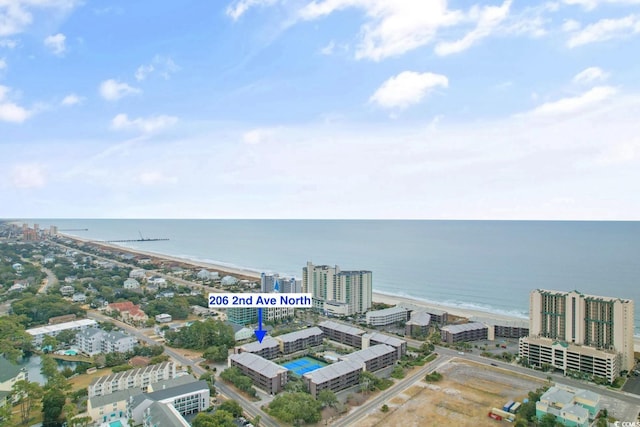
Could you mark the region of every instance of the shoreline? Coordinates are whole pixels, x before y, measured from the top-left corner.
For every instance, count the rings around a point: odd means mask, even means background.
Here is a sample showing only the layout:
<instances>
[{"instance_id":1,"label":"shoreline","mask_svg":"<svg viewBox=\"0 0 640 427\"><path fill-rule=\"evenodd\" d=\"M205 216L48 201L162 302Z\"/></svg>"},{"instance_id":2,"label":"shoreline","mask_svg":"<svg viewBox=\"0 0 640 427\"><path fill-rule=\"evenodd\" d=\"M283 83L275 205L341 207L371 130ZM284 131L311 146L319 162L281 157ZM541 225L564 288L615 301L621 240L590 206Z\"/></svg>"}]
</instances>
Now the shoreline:
<instances>
[{"instance_id":1,"label":"shoreline","mask_svg":"<svg viewBox=\"0 0 640 427\"><path fill-rule=\"evenodd\" d=\"M509 324L525 322L528 324L528 318L525 318L475 309L453 307L433 302L429 302L407 296L391 295L373 289L372 294L372 302L395 305L399 303L422 307L428 310L444 311L454 316L470 319L477 319L485 322ZM96 245L136 255L141 255L160 260L169 261L198 268L203 268L228 274L238 276L242 279L253 280L260 280L261 273L253 270L186 258L126 247L111 243L102 242L63 233L59 233L59 235L74 241ZM634 335L634 346L636 352L640 352L640 336Z\"/></svg>"}]
</instances>

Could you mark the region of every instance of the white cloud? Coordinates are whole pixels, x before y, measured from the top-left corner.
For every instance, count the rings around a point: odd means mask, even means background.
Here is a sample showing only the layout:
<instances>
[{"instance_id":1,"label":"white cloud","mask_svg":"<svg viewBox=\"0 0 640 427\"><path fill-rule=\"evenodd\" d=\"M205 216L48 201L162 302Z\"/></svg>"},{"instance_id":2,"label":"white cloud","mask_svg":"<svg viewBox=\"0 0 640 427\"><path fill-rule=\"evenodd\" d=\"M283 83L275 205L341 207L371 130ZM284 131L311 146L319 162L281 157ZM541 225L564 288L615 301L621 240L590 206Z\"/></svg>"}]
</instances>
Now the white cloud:
<instances>
[{"instance_id":1,"label":"white cloud","mask_svg":"<svg viewBox=\"0 0 640 427\"><path fill-rule=\"evenodd\" d=\"M576 31L581 28L581 24L577 21L572 19L568 19L563 22L562 27L562 31L567 32L572 32Z\"/></svg>"},{"instance_id":2,"label":"white cloud","mask_svg":"<svg viewBox=\"0 0 640 427\"><path fill-rule=\"evenodd\" d=\"M332 40L325 46L320 50L320 53L324 55L332 55L336 46L335 42Z\"/></svg>"},{"instance_id":3,"label":"white cloud","mask_svg":"<svg viewBox=\"0 0 640 427\"><path fill-rule=\"evenodd\" d=\"M44 167L42 165L35 163L28 163L26 164L15 165L11 170L10 175L11 184L16 188L21 189L34 189L43 187L46 183L46 176Z\"/></svg>"},{"instance_id":4,"label":"white cloud","mask_svg":"<svg viewBox=\"0 0 640 427\"><path fill-rule=\"evenodd\" d=\"M18 46L18 41L14 39L0 39L0 47L4 48L13 49Z\"/></svg>"},{"instance_id":5,"label":"white cloud","mask_svg":"<svg viewBox=\"0 0 640 427\"><path fill-rule=\"evenodd\" d=\"M390 78L381 85L371 97L370 101L384 108L394 108L403 109L420 102L429 92L438 87L448 88L448 79L446 76L429 72L421 73L410 71L405 71Z\"/></svg>"},{"instance_id":6,"label":"white cloud","mask_svg":"<svg viewBox=\"0 0 640 427\"><path fill-rule=\"evenodd\" d=\"M2 0L0 3L0 37L4 37L22 33L27 27L33 23L33 11L45 9L48 11L54 10L59 15L67 13L73 9L81 1L77 0Z\"/></svg>"},{"instance_id":7,"label":"white cloud","mask_svg":"<svg viewBox=\"0 0 640 427\"><path fill-rule=\"evenodd\" d=\"M6 58L0 58L0 71L3 70L5 70L7 67L7 63L5 59Z\"/></svg>"},{"instance_id":8,"label":"white cloud","mask_svg":"<svg viewBox=\"0 0 640 427\"><path fill-rule=\"evenodd\" d=\"M44 45L49 49L50 49L53 54L61 56L65 52L66 48L65 42L67 37L61 33L56 33L58 34L48 36L44 40Z\"/></svg>"},{"instance_id":9,"label":"white cloud","mask_svg":"<svg viewBox=\"0 0 640 427\"><path fill-rule=\"evenodd\" d=\"M21 123L28 119L32 115L32 111L24 108L11 101L8 97L10 90L8 87L0 85L0 121L16 123Z\"/></svg>"},{"instance_id":10,"label":"white cloud","mask_svg":"<svg viewBox=\"0 0 640 427\"><path fill-rule=\"evenodd\" d=\"M579 73L573 78L573 82L579 84L587 84L598 81L604 81L609 78L609 74L598 67L589 67Z\"/></svg>"},{"instance_id":11,"label":"white cloud","mask_svg":"<svg viewBox=\"0 0 640 427\"><path fill-rule=\"evenodd\" d=\"M180 70L180 67L175 63L171 57L159 55L156 55L150 64L144 64L139 66L134 75L136 80L140 81L144 80L153 73L156 72L166 79L169 79L171 75Z\"/></svg>"},{"instance_id":12,"label":"white cloud","mask_svg":"<svg viewBox=\"0 0 640 427\"><path fill-rule=\"evenodd\" d=\"M259 128L255 129L245 132L242 136L243 142L250 145L255 145L263 143L267 141L272 137L274 133L274 129L267 129Z\"/></svg>"},{"instance_id":13,"label":"white cloud","mask_svg":"<svg viewBox=\"0 0 640 427\"><path fill-rule=\"evenodd\" d=\"M619 38L627 37L635 33L640 33L640 18L635 15L629 15L625 17L617 19L603 19L596 22L585 27L581 30L572 33L567 43L568 47L573 48L584 45Z\"/></svg>"},{"instance_id":14,"label":"white cloud","mask_svg":"<svg viewBox=\"0 0 640 427\"><path fill-rule=\"evenodd\" d=\"M148 171L140 173L138 180L141 184L148 186L162 185L169 184L173 184L177 183L177 178L172 176L168 176L161 172L157 171Z\"/></svg>"},{"instance_id":15,"label":"white cloud","mask_svg":"<svg viewBox=\"0 0 640 427\"><path fill-rule=\"evenodd\" d=\"M70 94L66 96L65 96L61 102L61 105L66 106L71 106L80 104L83 100L83 98L75 94Z\"/></svg>"},{"instance_id":16,"label":"white cloud","mask_svg":"<svg viewBox=\"0 0 640 427\"><path fill-rule=\"evenodd\" d=\"M640 0L563 0L563 3L570 5L577 5L582 7L586 10L592 10L600 5L607 4L614 4L629 5L640 4Z\"/></svg>"},{"instance_id":17,"label":"white cloud","mask_svg":"<svg viewBox=\"0 0 640 427\"><path fill-rule=\"evenodd\" d=\"M135 73L135 76L136 80L141 81L146 79L146 78L154 69L153 65L143 65L139 66Z\"/></svg>"},{"instance_id":18,"label":"white cloud","mask_svg":"<svg viewBox=\"0 0 640 427\"><path fill-rule=\"evenodd\" d=\"M266 6L274 4L279 0L238 0L228 6L226 10L226 14L234 20L237 20L245 13L251 8L255 6Z\"/></svg>"},{"instance_id":19,"label":"white cloud","mask_svg":"<svg viewBox=\"0 0 640 427\"><path fill-rule=\"evenodd\" d=\"M581 112L600 105L617 93L617 89L610 86L597 86L578 96L563 98L559 100L546 103L539 106L528 114L535 116L554 116L571 114Z\"/></svg>"},{"instance_id":20,"label":"white cloud","mask_svg":"<svg viewBox=\"0 0 640 427\"><path fill-rule=\"evenodd\" d=\"M356 58L360 59L365 58L378 61L388 57L397 56L427 44L432 41L439 29L456 25L465 18L462 12L449 10L445 1L403 0L392 1L384 0L326 0L310 2L300 12L301 19L312 20L329 15L334 12L351 7L364 9L368 19L361 27L361 39L356 51Z\"/></svg>"},{"instance_id":21,"label":"white cloud","mask_svg":"<svg viewBox=\"0 0 640 427\"><path fill-rule=\"evenodd\" d=\"M461 52L469 48L480 40L488 36L494 31L497 26L507 18L511 4L511 0L507 0L500 6L486 6L481 9L476 6L472 9L469 15L477 23L476 28L469 32L462 38L458 40L450 42L441 42L436 45L435 50L436 54L441 55L447 55Z\"/></svg>"},{"instance_id":22,"label":"white cloud","mask_svg":"<svg viewBox=\"0 0 640 427\"><path fill-rule=\"evenodd\" d=\"M145 134L154 133L174 125L178 121L177 117L165 115L161 115L144 118L129 119L127 115L122 113L115 116L112 120L111 127L115 130L135 130Z\"/></svg>"},{"instance_id":23,"label":"white cloud","mask_svg":"<svg viewBox=\"0 0 640 427\"><path fill-rule=\"evenodd\" d=\"M138 94L142 92L139 88L132 87L127 84L123 82L119 82L113 78L108 80L104 81L100 84L99 91L103 98L110 101L114 101L124 97L130 95Z\"/></svg>"}]
</instances>

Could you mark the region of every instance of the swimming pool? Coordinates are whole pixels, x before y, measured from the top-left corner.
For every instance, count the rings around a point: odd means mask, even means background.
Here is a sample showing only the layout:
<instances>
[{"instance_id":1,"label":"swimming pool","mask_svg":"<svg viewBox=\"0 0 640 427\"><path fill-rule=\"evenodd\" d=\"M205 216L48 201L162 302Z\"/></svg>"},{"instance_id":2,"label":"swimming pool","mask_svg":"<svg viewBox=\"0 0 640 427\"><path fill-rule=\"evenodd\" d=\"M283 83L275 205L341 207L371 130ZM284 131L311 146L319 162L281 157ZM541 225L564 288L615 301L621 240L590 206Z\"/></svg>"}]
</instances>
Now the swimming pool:
<instances>
[{"instance_id":1,"label":"swimming pool","mask_svg":"<svg viewBox=\"0 0 640 427\"><path fill-rule=\"evenodd\" d=\"M298 376L301 376L306 373L314 371L327 365L327 363L323 362L307 356L301 358L290 361L280 365L288 369Z\"/></svg>"},{"instance_id":2,"label":"swimming pool","mask_svg":"<svg viewBox=\"0 0 640 427\"><path fill-rule=\"evenodd\" d=\"M124 427L121 421L119 420L117 420L109 423L109 427Z\"/></svg>"}]
</instances>

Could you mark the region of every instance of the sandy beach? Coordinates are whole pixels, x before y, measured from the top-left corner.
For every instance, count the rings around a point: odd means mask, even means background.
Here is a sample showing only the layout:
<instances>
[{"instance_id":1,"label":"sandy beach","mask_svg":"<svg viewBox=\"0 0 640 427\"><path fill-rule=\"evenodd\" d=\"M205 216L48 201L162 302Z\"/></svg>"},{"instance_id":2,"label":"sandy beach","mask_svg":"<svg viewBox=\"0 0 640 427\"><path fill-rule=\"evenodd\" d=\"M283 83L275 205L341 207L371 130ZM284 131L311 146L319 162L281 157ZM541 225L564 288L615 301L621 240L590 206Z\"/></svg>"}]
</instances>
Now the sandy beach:
<instances>
[{"instance_id":1,"label":"sandy beach","mask_svg":"<svg viewBox=\"0 0 640 427\"><path fill-rule=\"evenodd\" d=\"M372 301L394 305L401 303L415 306L424 307L426 311L433 310L445 311L455 316L467 318L474 320L480 320L486 323L500 323L498 324L525 323L529 321L527 319L484 311L460 308L426 302L406 297L388 295L373 290ZM168 261L173 263L192 266L196 268L202 268L221 273L221 275L227 274L250 280L260 280L260 273L256 271L252 270L237 268L232 266L210 263L183 258L147 251L123 247L115 244L101 242L60 233L65 237L79 242L95 244L115 250L156 259ZM635 350L640 352L640 337L634 337Z\"/></svg>"}]
</instances>

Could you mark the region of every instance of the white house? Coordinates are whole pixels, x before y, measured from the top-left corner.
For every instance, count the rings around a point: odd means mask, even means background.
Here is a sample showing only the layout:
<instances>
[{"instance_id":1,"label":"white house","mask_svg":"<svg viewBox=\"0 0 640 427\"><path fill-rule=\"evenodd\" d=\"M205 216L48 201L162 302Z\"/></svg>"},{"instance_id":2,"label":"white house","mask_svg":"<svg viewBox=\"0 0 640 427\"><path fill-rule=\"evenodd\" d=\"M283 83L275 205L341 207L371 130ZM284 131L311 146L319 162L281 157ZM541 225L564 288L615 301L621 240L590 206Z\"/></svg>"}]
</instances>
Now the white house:
<instances>
[{"instance_id":1,"label":"white house","mask_svg":"<svg viewBox=\"0 0 640 427\"><path fill-rule=\"evenodd\" d=\"M13 270L17 271L15 272L21 273L23 270L23 266L19 263L14 263L12 266Z\"/></svg>"},{"instance_id":2,"label":"white house","mask_svg":"<svg viewBox=\"0 0 640 427\"><path fill-rule=\"evenodd\" d=\"M152 277L148 279L148 283L151 284L153 284L159 287L165 287L167 283L165 278L158 276L152 276Z\"/></svg>"},{"instance_id":3,"label":"white house","mask_svg":"<svg viewBox=\"0 0 640 427\"><path fill-rule=\"evenodd\" d=\"M129 276L130 278L139 279L145 279L146 277L146 270L142 269L134 269L130 271Z\"/></svg>"},{"instance_id":4,"label":"white house","mask_svg":"<svg viewBox=\"0 0 640 427\"><path fill-rule=\"evenodd\" d=\"M140 284L136 279L129 277L131 278L126 279L123 284L123 288L131 290L138 289L140 288Z\"/></svg>"},{"instance_id":5,"label":"white house","mask_svg":"<svg viewBox=\"0 0 640 427\"><path fill-rule=\"evenodd\" d=\"M73 286L69 285L65 285L65 286L60 287L60 293L64 296L70 296L74 294L75 290Z\"/></svg>"},{"instance_id":6,"label":"white house","mask_svg":"<svg viewBox=\"0 0 640 427\"><path fill-rule=\"evenodd\" d=\"M11 292L15 291L20 292L24 291L28 286L23 282L21 281L17 281L19 282L15 282L14 285L11 286L8 291Z\"/></svg>"},{"instance_id":7,"label":"white house","mask_svg":"<svg viewBox=\"0 0 640 427\"><path fill-rule=\"evenodd\" d=\"M162 313L155 316L155 320L160 323L168 323L172 321L172 316L166 313Z\"/></svg>"},{"instance_id":8,"label":"white house","mask_svg":"<svg viewBox=\"0 0 640 427\"><path fill-rule=\"evenodd\" d=\"M211 272L205 269L201 269L197 274L197 278L201 280L214 280L219 278L219 273L217 272Z\"/></svg>"},{"instance_id":9,"label":"white house","mask_svg":"<svg viewBox=\"0 0 640 427\"><path fill-rule=\"evenodd\" d=\"M82 303L86 302L86 295L82 293L74 293L72 297L72 301L78 303Z\"/></svg>"},{"instance_id":10,"label":"white house","mask_svg":"<svg viewBox=\"0 0 640 427\"><path fill-rule=\"evenodd\" d=\"M238 283L238 281L235 277L227 275L221 279L221 285L225 286L229 286L234 285Z\"/></svg>"}]
</instances>

